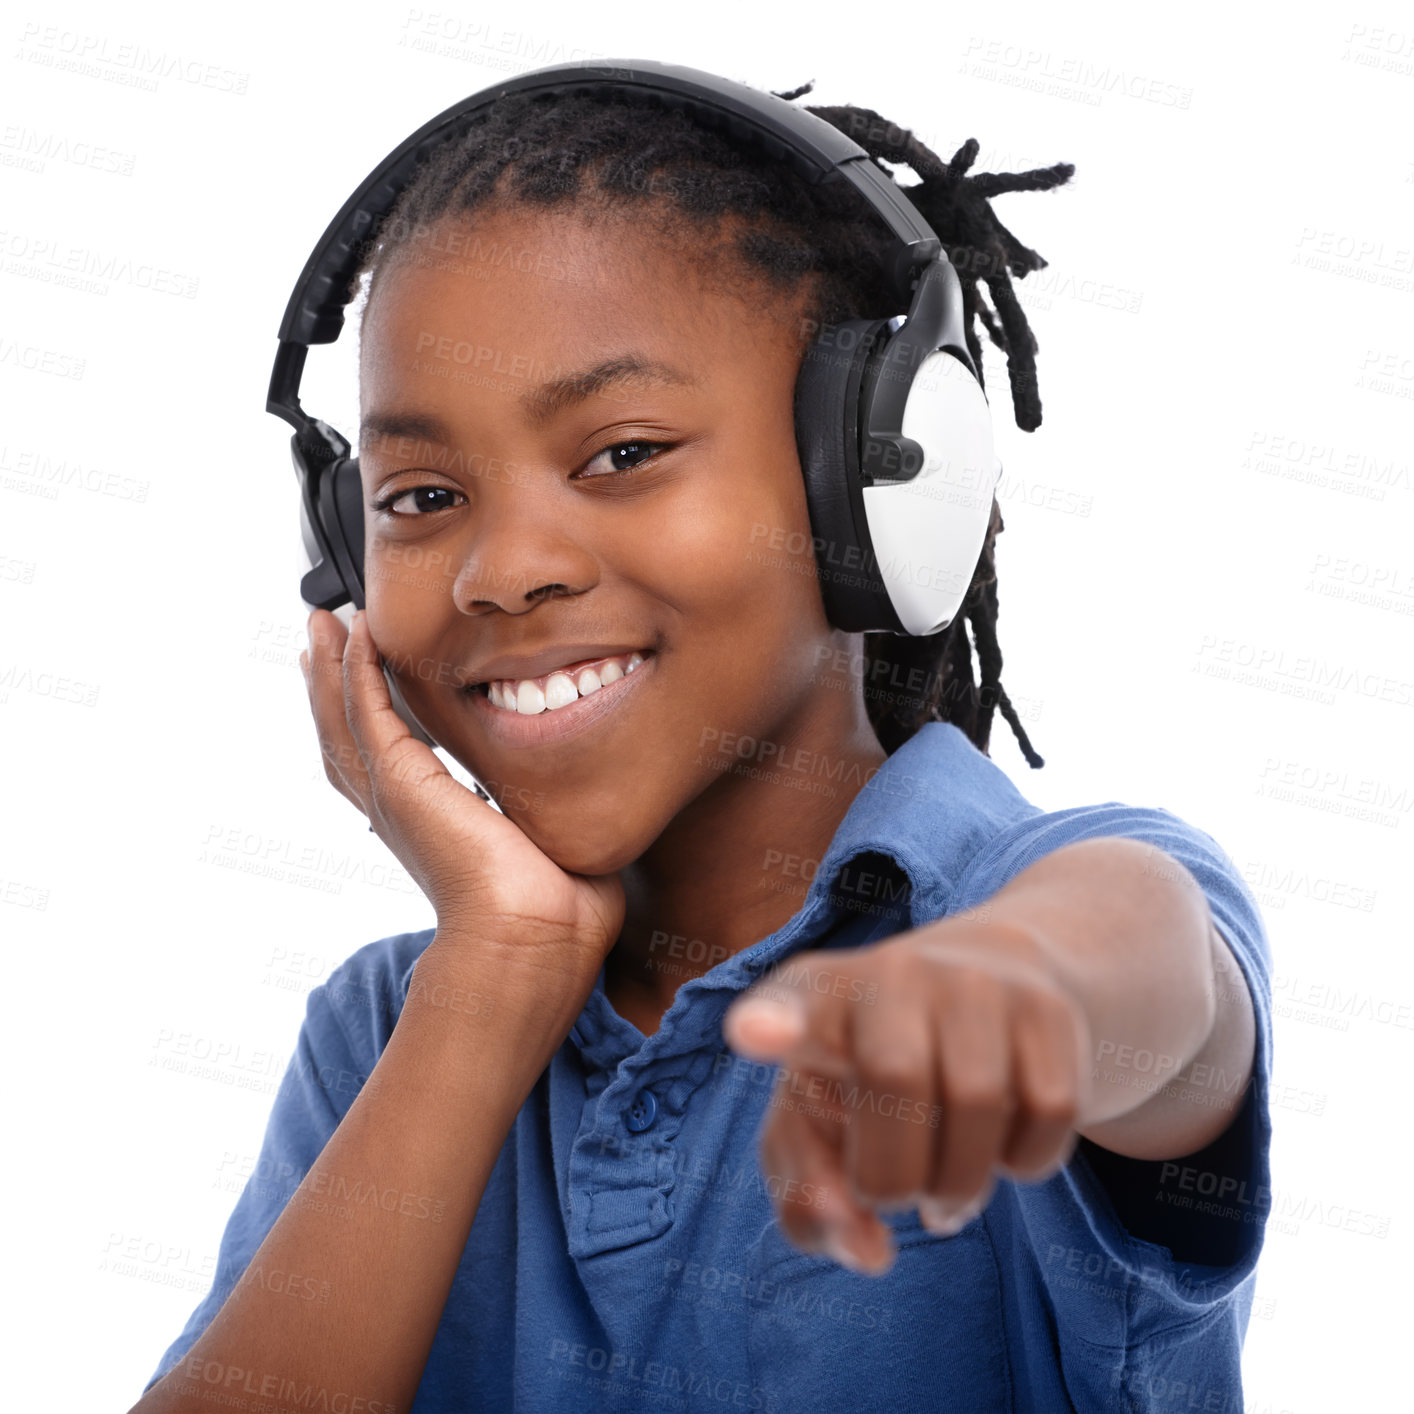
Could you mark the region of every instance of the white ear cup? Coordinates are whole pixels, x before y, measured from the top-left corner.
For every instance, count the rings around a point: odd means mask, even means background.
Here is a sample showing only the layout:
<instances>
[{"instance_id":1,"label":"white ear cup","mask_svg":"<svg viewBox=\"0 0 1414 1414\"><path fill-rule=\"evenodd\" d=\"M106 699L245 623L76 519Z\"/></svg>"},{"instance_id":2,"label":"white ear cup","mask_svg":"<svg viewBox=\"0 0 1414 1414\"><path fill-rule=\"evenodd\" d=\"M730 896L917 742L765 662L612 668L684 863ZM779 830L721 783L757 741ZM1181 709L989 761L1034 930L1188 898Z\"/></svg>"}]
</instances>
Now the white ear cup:
<instances>
[{"instance_id":1,"label":"white ear cup","mask_svg":"<svg viewBox=\"0 0 1414 1414\"><path fill-rule=\"evenodd\" d=\"M900 430L924 450L924 464L912 481L877 481L861 490L869 533L883 582L906 633L924 637L945 629L956 616L981 554L1001 467L994 450L991 417L984 393L969 370L951 354L938 349L924 359L911 386Z\"/></svg>"}]
</instances>

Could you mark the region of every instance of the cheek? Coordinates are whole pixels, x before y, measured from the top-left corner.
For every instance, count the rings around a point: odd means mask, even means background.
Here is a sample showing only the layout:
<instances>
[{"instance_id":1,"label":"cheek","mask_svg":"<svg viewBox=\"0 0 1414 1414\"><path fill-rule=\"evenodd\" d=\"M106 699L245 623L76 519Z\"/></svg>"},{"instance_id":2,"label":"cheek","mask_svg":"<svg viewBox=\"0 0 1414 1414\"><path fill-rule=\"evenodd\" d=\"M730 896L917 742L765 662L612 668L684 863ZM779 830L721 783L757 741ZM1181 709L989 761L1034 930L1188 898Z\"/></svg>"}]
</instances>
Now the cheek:
<instances>
[{"instance_id":1,"label":"cheek","mask_svg":"<svg viewBox=\"0 0 1414 1414\"><path fill-rule=\"evenodd\" d=\"M774 621L774 637L798 640L811 633L827 630L804 486L797 467L790 466L790 476L778 475L758 485L750 497L743 497L736 506L734 523L722 546L723 564L730 559L740 596L749 597L757 607L752 617Z\"/></svg>"},{"instance_id":2,"label":"cheek","mask_svg":"<svg viewBox=\"0 0 1414 1414\"><path fill-rule=\"evenodd\" d=\"M437 628L444 620L454 581L437 552L386 542L369 546L365 562L365 583L368 623L374 641L394 672L413 681L437 681L440 671L443 681L455 665L449 662L443 667L437 651Z\"/></svg>"},{"instance_id":3,"label":"cheek","mask_svg":"<svg viewBox=\"0 0 1414 1414\"><path fill-rule=\"evenodd\" d=\"M819 598L805 489L792 440L757 429L755 436L741 438L719 456L689 504L677 504L653 538L678 585L694 587L694 602L735 603L789 600L796 615Z\"/></svg>"},{"instance_id":4,"label":"cheek","mask_svg":"<svg viewBox=\"0 0 1414 1414\"><path fill-rule=\"evenodd\" d=\"M795 461L762 467L758 456L753 475L723 478L711 498L694 507L690 533L678 532L669 550L666 536L659 550L683 635L682 671L692 684L682 693L683 738L697 739L702 724L758 735L764 721L792 705L812 678L820 647L831 631L823 607L803 483Z\"/></svg>"},{"instance_id":5,"label":"cheek","mask_svg":"<svg viewBox=\"0 0 1414 1414\"><path fill-rule=\"evenodd\" d=\"M797 454L793 422L779 416L760 430L761 443L767 454L759 461L757 474L736 488L740 518L750 520L743 530L744 554L748 563L759 567L764 559L771 561L776 570L798 580L813 564L812 534L803 476Z\"/></svg>"}]
</instances>

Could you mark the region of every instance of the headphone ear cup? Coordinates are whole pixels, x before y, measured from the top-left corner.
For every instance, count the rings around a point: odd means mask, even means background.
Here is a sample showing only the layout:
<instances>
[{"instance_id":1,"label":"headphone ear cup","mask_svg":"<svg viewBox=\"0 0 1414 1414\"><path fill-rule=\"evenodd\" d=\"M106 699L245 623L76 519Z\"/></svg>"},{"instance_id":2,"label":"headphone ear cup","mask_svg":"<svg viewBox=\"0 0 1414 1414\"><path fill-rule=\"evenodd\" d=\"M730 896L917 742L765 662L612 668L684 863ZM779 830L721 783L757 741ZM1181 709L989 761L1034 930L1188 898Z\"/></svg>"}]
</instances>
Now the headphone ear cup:
<instances>
[{"instance_id":1,"label":"headphone ear cup","mask_svg":"<svg viewBox=\"0 0 1414 1414\"><path fill-rule=\"evenodd\" d=\"M329 551L318 567L301 582L306 604L317 603L310 590L324 589L323 599L333 597L330 587L337 577L339 590L338 603L331 611L349 628L355 608L366 608L364 554L363 490L358 459L354 458L334 461L322 476L318 499L322 538ZM385 662L381 664L393 708L416 738L433 748L438 745L413 714ZM304 535L306 561L308 561L310 536ZM307 527L308 517L302 512L302 525Z\"/></svg>"},{"instance_id":2,"label":"headphone ear cup","mask_svg":"<svg viewBox=\"0 0 1414 1414\"><path fill-rule=\"evenodd\" d=\"M327 474L334 521L337 527L338 535L330 534L330 543L339 561L340 575L356 607L365 608L363 492L358 458L336 462ZM325 506L326 529L333 531L335 526L330 524L329 506Z\"/></svg>"},{"instance_id":3,"label":"headphone ear cup","mask_svg":"<svg viewBox=\"0 0 1414 1414\"><path fill-rule=\"evenodd\" d=\"M822 329L805 353L795 384L794 413L797 446L804 482L822 596L829 623L847 631L899 627L879 575L865 517L858 457L860 384L868 357L887 328L888 320L848 320Z\"/></svg>"},{"instance_id":4,"label":"headphone ear cup","mask_svg":"<svg viewBox=\"0 0 1414 1414\"><path fill-rule=\"evenodd\" d=\"M301 469L301 539L305 569L300 582L301 596L307 605L333 611L350 602L354 608L364 608L362 491L357 459L337 459L314 471L296 460Z\"/></svg>"},{"instance_id":5,"label":"headphone ear cup","mask_svg":"<svg viewBox=\"0 0 1414 1414\"><path fill-rule=\"evenodd\" d=\"M953 623L975 572L989 526L1000 466L995 454L990 411L980 385L970 367L945 348L924 357L910 383L902 416L902 438L922 451L923 464L911 479L894 485L882 480L861 490L871 545L888 573L887 587L902 633L928 637Z\"/></svg>"}]
</instances>

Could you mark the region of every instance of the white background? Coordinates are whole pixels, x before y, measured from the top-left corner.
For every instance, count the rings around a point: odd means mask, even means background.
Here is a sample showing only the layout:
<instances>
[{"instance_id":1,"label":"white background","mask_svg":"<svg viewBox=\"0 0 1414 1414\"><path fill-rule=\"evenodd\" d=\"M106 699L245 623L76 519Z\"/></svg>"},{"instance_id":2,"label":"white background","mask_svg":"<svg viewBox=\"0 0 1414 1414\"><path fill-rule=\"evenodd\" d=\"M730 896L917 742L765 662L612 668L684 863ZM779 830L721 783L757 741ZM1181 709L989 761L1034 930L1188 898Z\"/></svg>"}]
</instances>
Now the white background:
<instances>
[{"instance_id":1,"label":"white background","mask_svg":"<svg viewBox=\"0 0 1414 1414\"><path fill-rule=\"evenodd\" d=\"M866 7L843 29L761 5L281 6L276 24L252 10L29 4L4 21L0 318L0 716L6 745L0 921L12 974L9 1051L19 1142L10 1168L11 1290L34 1317L7 1380L14 1408L49 1407L72 1371L93 1371L85 1408L127 1408L200 1297L314 983L363 942L432 925L431 910L365 823L324 781L296 657L303 641L288 430L262 410L277 326L294 279L326 222L376 160L432 114L509 73L569 59L642 57L692 64L774 90L817 80L808 102L862 104L914 130L945 157L976 135L979 172L1076 163L1067 188L997 198L997 214L1050 264L1018 287L1038 340L1044 426L1027 436L1013 426L1003 362L990 345L987 370L1006 475L999 560L1005 681L1047 766L1031 772L999 717L992 755L1042 808L1115 800L1167 807L1216 836L1254 888L1268 924L1277 970L1275 1202L1244 1359L1249 1410L1307 1413L1384 1406L1407 1330L1395 1307L1414 1248L1405 1211L1411 1001L1409 849L1414 840L1414 495L1410 470L1414 377L1414 20L1378 2L1296 23L1225 4L1167 12L994 5L948 14ZM345 427L356 406L348 338L307 384L306 406ZM261 859L325 852L298 885L211 863L212 848ZM86 290L59 284L68 260L127 268ZM168 72L135 87L134 51ZM192 1072L218 1054L215 1081Z\"/></svg>"}]
</instances>

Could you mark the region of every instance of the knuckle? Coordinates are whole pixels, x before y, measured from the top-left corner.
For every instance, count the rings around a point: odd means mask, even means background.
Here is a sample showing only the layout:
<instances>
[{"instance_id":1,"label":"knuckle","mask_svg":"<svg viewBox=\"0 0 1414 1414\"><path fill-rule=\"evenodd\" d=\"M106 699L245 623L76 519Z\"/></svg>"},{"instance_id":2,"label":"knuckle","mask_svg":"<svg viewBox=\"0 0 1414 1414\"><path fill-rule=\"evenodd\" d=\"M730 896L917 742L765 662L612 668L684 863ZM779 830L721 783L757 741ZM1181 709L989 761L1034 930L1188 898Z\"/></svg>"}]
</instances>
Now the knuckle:
<instances>
[{"instance_id":1,"label":"knuckle","mask_svg":"<svg viewBox=\"0 0 1414 1414\"><path fill-rule=\"evenodd\" d=\"M1009 1096L1000 1080L989 1074L963 1072L948 1076L943 1091L949 1108L966 1116L979 1116L1009 1108Z\"/></svg>"},{"instance_id":2,"label":"knuckle","mask_svg":"<svg viewBox=\"0 0 1414 1414\"><path fill-rule=\"evenodd\" d=\"M982 964L968 959L946 958L949 992L958 999L961 1006L971 1008L980 1005L991 1005L1001 998L1004 991L1004 984Z\"/></svg>"},{"instance_id":3,"label":"knuckle","mask_svg":"<svg viewBox=\"0 0 1414 1414\"><path fill-rule=\"evenodd\" d=\"M1027 1108L1033 1117L1048 1126L1072 1126L1077 1116L1077 1100L1073 1090L1051 1083L1043 1083L1027 1094Z\"/></svg>"},{"instance_id":4,"label":"knuckle","mask_svg":"<svg viewBox=\"0 0 1414 1414\"><path fill-rule=\"evenodd\" d=\"M885 1041L861 1044L856 1050L856 1061L860 1070L871 1083L888 1089L912 1094L923 1090L924 1066L922 1057L912 1048Z\"/></svg>"}]
</instances>

